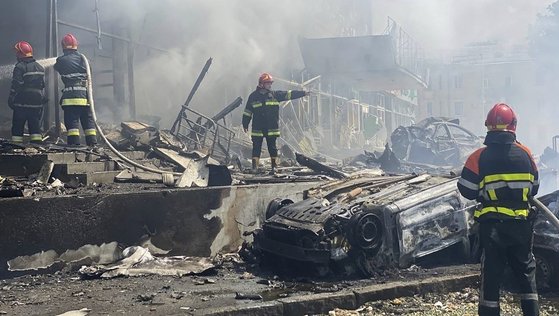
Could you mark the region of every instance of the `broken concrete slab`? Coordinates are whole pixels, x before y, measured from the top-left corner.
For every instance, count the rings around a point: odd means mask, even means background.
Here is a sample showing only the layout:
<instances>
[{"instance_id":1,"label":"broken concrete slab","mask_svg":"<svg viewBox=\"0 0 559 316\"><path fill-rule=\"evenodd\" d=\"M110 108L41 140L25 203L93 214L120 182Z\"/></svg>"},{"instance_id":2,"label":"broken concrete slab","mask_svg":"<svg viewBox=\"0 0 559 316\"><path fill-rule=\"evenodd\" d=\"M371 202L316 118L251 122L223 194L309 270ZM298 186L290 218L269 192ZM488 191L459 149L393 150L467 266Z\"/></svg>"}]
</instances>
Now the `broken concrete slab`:
<instances>
[{"instance_id":1,"label":"broken concrete slab","mask_svg":"<svg viewBox=\"0 0 559 316\"><path fill-rule=\"evenodd\" d=\"M40 170L36 181L41 184L47 184L49 181L51 174L53 171L54 166L54 162L47 160L43 165Z\"/></svg>"},{"instance_id":2,"label":"broken concrete slab","mask_svg":"<svg viewBox=\"0 0 559 316\"><path fill-rule=\"evenodd\" d=\"M7 265L2 263L14 258L52 249L58 253L62 253L69 249L77 249L87 244L100 244L115 241L126 245L139 244L144 240L146 233L150 235L152 244L161 249L168 250L170 255L200 256L214 256L218 253L236 251L241 245L244 239L252 239L244 232L254 230L255 225L263 221L265 209L270 200L280 195L298 202L302 197L302 191L316 185L316 183L292 183L184 189L139 189L133 192L119 193L108 192L76 196L43 197L39 199L28 198L0 200L0 250L0 277L7 275Z\"/></svg>"},{"instance_id":3,"label":"broken concrete slab","mask_svg":"<svg viewBox=\"0 0 559 316\"><path fill-rule=\"evenodd\" d=\"M183 173L176 182L175 186L180 188L196 186L197 187L207 187L209 183L210 170L206 165L206 159L197 160L197 161L189 158L183 157L190 160Z\"/></svg>"},{"instance_id":4,"label":"broken concrete slab","mask_svg":"<svg viewBox=\"0 0 559 316\"><path fill-rule=\"evenodd\" d=\"M140 171L122 170L114 178L115 182L119 182L142 183L162 183L162 175L150 172Z\"/></svg>"},{"instance_id":5,"label":"broken concrete slab","mask_svg":"<svg viewBox=\"0 0 559 316\"><path fill-rule=\"evenodd\" d=\"M168 148L176 150L186 150L186 148L179 138L174 135L171 134L170 131L166 130L160 130L158 134L152 141L152 146L153 146L161 148Z\"/></svg>"},{"instance_id":6,"label":"broken concrete slab","mask_svg":"<svg viewBox=\"0 0 559 316\"><path fill-rule=\"evenodd\" d=\"M120 149L124 149L130 146L130 140L121 133L121 131L117 130L112 130L105 134L105 136L107 139L115 148Z\"/></svg>"},{"instance_id":7,"label":"broken concrete slab","mask_svg":"<svg viewBox=\"0 0 559 316\"><path fill-rule=\"evenodd\" d=\"M182 170L187 170L194 159L180 155L177 151L171 149L161 148L156 148L158 147L154 148L154 152L156 153L167 160L176 164L181 167Z\"/></svg>"},{"instance_id":8,"label":"broken concrete slab","mask_svg":"<svg viewBox=\"0 0 559 316\"><path fill-rule=\"evenodd\" d=\"M59 164L56 165L57 172L61 172L66 175L77 174L91 173L95 172L112 171L116 171L116 163L113 161L100 161L96 162L78 162Z\"/></svg>"},{"instance_id":9,"label":"broken concrete slab","mask_svg":"<svg viewBox=\"0 0 559 316\"><path fill-rule=\"evenodd\" d=\"M126 121L121 123L121 125L123 133L140 134L148 131L152 132L156 132L157 130L156 128L146 123L141 122L137 121Z\"/></svg>"}]
</instances>

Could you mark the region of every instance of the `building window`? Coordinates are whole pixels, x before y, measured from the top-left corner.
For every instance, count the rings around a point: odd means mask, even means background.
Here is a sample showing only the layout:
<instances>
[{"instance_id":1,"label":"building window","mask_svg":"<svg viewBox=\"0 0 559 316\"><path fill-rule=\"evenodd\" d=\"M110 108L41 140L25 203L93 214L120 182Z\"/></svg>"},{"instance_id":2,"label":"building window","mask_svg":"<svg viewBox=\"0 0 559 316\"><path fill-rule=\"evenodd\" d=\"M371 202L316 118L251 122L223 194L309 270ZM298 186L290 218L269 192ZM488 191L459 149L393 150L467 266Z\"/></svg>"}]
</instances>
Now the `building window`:
<instances>
[{"instance_id":1,"label":"building window","mask_svg":"<svg viewBox=\"0 0 559 316\"><path fill-rule=\"evenodd\" d=\"M511 76L507 76L506 78L505 76L505 86L506 88L510 88L512 85L512 80Z\"/></svg>"},{"instance_id":2,"label":"building window","mask_svg":"<svg viewBox=\"0 0 559 316\"><path fill-rule=\"evenodd\" d=\"M454 76L454 88L458 89L462 88L463 83L463 79L461 75L458 75Z\"/></svg>"},{"instance_id":3,"label":"building window","mask_svg":"<svg viewBox=\"0 0 559 316\"><path fill-rule=\"evenodd\" d=\"M454 103L454 112L456 116L462 116L463 114L464 109L464 105L462 101L457 101L455 102Z\"/></svg>"},{"instance_id":4,"label":"building window","mask_svg":"<svg viewBox=\"0 0 559 316\"><path fill-rule=\"evenodd\" d=\"M432 102L428 102L427 105L427 113L430 117L433 113L433 106Z\"/></svg>"}]
</instances>

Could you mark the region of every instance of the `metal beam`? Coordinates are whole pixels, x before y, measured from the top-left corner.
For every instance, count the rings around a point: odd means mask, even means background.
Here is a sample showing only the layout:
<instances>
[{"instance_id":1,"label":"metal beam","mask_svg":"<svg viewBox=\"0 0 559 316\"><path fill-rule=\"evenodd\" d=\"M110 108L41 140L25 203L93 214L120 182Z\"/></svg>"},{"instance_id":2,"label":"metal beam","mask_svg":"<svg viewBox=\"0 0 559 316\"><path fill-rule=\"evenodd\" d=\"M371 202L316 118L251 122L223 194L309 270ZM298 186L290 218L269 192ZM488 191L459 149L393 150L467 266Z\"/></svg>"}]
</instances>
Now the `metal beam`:
<instances>
[{"instance_id":1,"label":"metal beam","mask_svg":"<svg viewBox=\"0 0 559 316\"><path fill-rule=\"evenodd\" d=\"M114 39L130 43L148 48L154 50L166 53L171 53L170 51L156 47L143 43L138 42L125 37L109 33L104 32L100 32L101 35ZM92 33L96 34L100 33L95 29L86 27L76 24L57 19L57 24L63 25L78 29Z\"/></svg>"}]
</instances>

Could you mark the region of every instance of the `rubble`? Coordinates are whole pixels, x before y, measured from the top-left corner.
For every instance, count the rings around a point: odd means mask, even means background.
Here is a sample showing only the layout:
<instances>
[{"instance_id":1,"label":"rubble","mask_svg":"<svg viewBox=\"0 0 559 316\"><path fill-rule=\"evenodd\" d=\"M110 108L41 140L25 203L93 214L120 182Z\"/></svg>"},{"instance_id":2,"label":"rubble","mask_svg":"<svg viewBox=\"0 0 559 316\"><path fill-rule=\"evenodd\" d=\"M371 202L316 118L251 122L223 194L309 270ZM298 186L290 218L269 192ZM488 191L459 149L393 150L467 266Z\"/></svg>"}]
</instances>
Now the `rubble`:
<instances>
[{"instance_id":1,"label":"rubble","mask_svg":"<svg viewBox=\"0 0 559 316\"><path fill-rule=\"evenodd\" d=\"M415 295L411 297L402 297L389 300L381 300L369 302L354 310L334 309L327 314L330 316L340 316L353 315L357 316L380 315L403 315L418 316L453 315L457 316L468 315L477 315L479 296L478 289L465 288L459 292L441 293L427 293ZM518 298L514 294L506 293L501 297L500 306L502 315L521 315L520 302ZM542 300L540 308L540 312L542 316L547 315L556 315L559 311L559 307L556 302Z\"/></svg>"},{"instance_id":2,"label":"rubble","mask_svg":"<svg viewBox=\"0 0 559 316\"><path fill-rule=\"evenodd\" d=\"M301 165L309 168L316 172L330 176L336 179L342 179L347 176L341 172L334 169L321 163L316 160L299 153L296 153L296 158L297 162Z\"/></svg>"}]
</instances>

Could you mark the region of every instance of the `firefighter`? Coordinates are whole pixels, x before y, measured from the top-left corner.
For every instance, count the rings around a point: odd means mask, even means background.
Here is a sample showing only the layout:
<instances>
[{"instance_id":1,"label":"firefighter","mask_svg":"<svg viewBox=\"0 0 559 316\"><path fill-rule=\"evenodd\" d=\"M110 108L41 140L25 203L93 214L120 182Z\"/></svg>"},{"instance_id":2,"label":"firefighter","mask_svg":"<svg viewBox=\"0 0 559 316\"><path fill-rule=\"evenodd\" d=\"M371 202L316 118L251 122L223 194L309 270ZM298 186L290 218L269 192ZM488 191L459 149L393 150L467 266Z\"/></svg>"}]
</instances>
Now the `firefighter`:
<instances>
[{"instance_id":1,"label":"firefighter","mask_svg":"<svg viewBox=\"0 0 559 316\"><path fill-rule=\"evenodd\" d=\"M483 251L481 264L482 278L478 311L480 315L500 315L499 293L505 265L508 263L518 281L523 315L539 315L539 308L535 277L536 265L532 251L534 211L530 209L529 199L537 194L539 185L538 171L529 149L518 142L515 135L517 120L514 111L506 104L498 103L489 111L485 124L488 131L484 143L486 147L479 149L469 156L462 171L461 177L458 182L458 189L465 198L479 201L481 206L475 211L474 216L479 223L479 237Z\"/></svg>"},{"instance_id":2,"label":"firefighter","mask_svg":"<svg viewBox=\"0 0 559 316\"><path fill-rule=\"evenodd\" d=\"M279 102L300 98L309 94L305 91L275 91L271 90L273 79L271 75L267 73L263 73L259 78L258 85L248 98L242 120L242 124L245 132L248 132L248 126L252 119L252 126L251 137L253 145L252 152L252 169L254 173L257 170L259 162L263 140L265 137L269 154L271 158L272 172L273 173L278 164L278 151L276 143L277 139L280 135L279 124Z\"/></svg>"},{"instance_id":3,"label":"firefighter","mask_svg":"<svg viewBox=\"0 0 559 316\"><path fill-rule=\"evenodd\" d=\"M60 75L65 87L62 91L62 96L60 100L60 104L64 112L64 121L67 131L67 144L76 146L80 145L80 132L79 128L80 122L84 132L87 146L95 147L96 143L96 131L95 124L88 99L87 86L87 82L88 78L84 60L78 50L78 42L74 35L66 33L61 42L64 54L57 58L54 68Z\"/></svg>"},{"instance_id":4,"label":"firefighter","mask_svg":"<svg viewBox=\"0 0 559 316\"><path fill-rule=\"evenodd\" d=\"M23 139L25 124L27 121L30 137L30 142L37 143L42 143L41 120L43 106L46 102L45 93L45 84L44 80L45 70L33 57L33 51L32 47L28 42L20 41L14 47L17 59L13 72L12 83L8 101L9 107L13 110L12 129L12 141L18 143L22 143Z\"/></svg>"}]
</instances>

